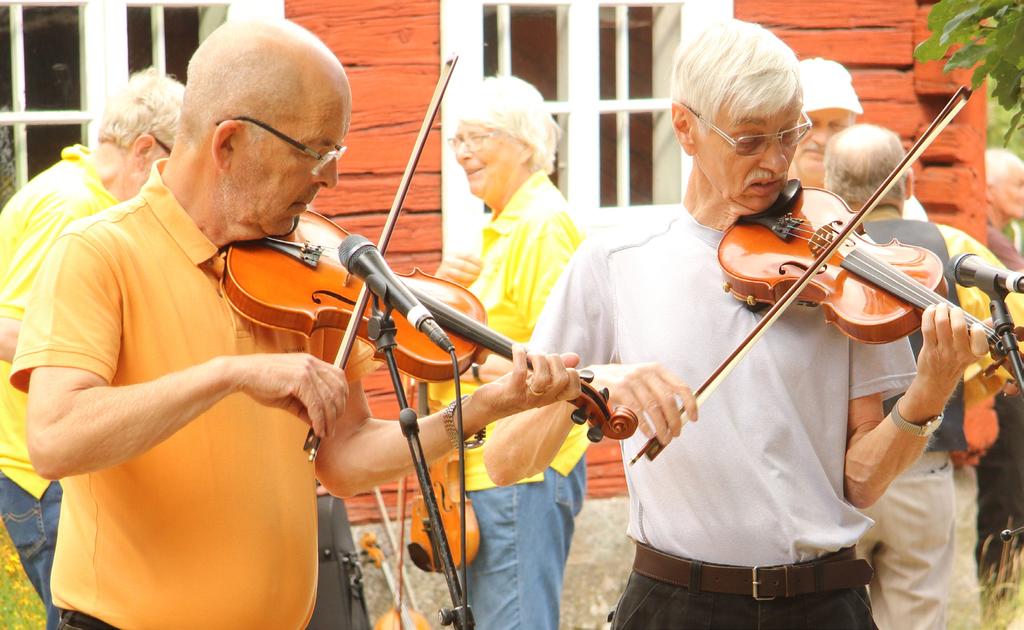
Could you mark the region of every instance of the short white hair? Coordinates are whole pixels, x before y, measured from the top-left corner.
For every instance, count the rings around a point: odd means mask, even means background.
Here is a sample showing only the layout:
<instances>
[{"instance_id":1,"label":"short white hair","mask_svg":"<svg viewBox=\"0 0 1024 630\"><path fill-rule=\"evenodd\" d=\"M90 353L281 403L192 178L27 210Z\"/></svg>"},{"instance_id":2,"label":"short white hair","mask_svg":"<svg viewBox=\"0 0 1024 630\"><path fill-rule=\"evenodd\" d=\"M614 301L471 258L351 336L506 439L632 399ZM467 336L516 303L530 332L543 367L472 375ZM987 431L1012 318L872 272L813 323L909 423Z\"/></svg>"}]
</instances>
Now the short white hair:
<instances>
[{"instance_id":1,"label":"short white hair","mask_svg":"<svg viewBox=\"0 0 1024 630\"><path fill-rule=\"evenodd\" d=\"M98 134L100 142L110 142L122 148L129 148L141 134L150 134L166 145L171 146L177 133L184 90L184 86L178 81L162 74L154 67L133 73L124 89L107 101Z\"/></svg>"},{"instance_id":2,"label":"short white hair","mask_svg":"<svg viewBox=\"0 0 1024 630\"><path fill-rule=\"evenodd\" d=\"M561 134L560 128L551 115L544 107L544 99L538 90L528 82L513 76L487 77L464 101L458 116L459 123L475 124L502 132L522 142L530 151L531 155L529 164L531 171L543 170L546 174L553 172L557 144Z\"/></svg>"},{"instance_id":3,"label":"short white hair","mask_svg":"<svg viewBox=\"0 0 1024 630\"><path fill-rule=\"evenodd\" d=\"M1006 149L995 148L986 150L985 157L986 181L987 185L991 186L999 183L1006 178L1009 173L1013 170L1024 170L1024 161L1014 153Z\"/></svg>"},{"instance_id":4,"label":"short white hair","mask_svg":"<svg viewBox=\"0 0 1024 630\"><path fill-rule=\"evenodd\" d=\"M673 100L687 105L707 119L712 121L721 112L728 111L734 121L753 115L770 116L779 112L795 101L802 102L798 61L794 52L774 34L759 25L732 19L711 23L693 41L682 41L676 51L671 93Z\"/></svg>"}]
</instances>

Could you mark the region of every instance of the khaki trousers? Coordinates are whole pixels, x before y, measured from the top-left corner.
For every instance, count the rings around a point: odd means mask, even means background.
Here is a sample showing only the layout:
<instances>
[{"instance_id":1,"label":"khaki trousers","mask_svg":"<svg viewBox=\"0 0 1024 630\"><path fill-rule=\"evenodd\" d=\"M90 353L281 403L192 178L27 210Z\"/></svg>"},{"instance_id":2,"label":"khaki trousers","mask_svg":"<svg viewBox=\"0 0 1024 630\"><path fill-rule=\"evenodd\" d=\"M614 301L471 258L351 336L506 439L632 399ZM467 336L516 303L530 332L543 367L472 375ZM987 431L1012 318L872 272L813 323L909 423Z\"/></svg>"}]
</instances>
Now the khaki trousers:
<instances>
[{"instance_id":1,"label":"khaki trousers","mask_svg":"<svg viewBox=\"0 0 1024 630\"><path fill-rule=\"evenodd\" d=\"M867 559L874 567L874 576L869 588L874 618L880 630L942 630L946 627L947 611L954 554L955 501L952 463L946 451L925 454L893 482L880 500L863 512L876 522L859 543L857 549L858 556Z\"/></svg>"}]
</instances>

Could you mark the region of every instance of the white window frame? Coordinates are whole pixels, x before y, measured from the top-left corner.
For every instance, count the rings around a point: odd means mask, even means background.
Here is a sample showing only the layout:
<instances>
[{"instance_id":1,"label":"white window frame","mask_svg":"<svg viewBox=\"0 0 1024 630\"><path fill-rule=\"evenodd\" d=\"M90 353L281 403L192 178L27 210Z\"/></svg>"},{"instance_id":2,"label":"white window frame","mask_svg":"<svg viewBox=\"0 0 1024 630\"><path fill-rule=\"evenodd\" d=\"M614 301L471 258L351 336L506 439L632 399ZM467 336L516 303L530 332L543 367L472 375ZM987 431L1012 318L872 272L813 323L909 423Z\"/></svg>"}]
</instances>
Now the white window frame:
<instances>
[{"instance_id":1,"label":"white window frame","mask_svg":"<svg viewBox=\"0 0 1024 630\"><path fill-rule=\"evenodd\" d=\"M503 41L509 12L501 6L565 7L559 18L558 31L564 32L568 45L560 47L560 67L574 69L560 76L560 81L566 81L567 100L546 103L553 114L569 113L567 136L567 160L563 160L567 179L567 197L575 220L586 231L613 227L629 220L638 210L679 208L677 204L669 206L629 206L629 136L628 117L631 112L667 111L671 107L669 98L624 99L625 93L620 91L615 100L600 100L600 78L595 62L600 53L599 20L601 7L680 7L680 34L682 39L708 21L733 16L733 0L539 0L441 0L441 56L444 60L454 52L460 55L445 101L449 103L457 102L465 91L483 77L483 16L485 6L498 6L498 75L509 74L509 46ZM446 250L474 251L479 249L481 229L488 217L482 210L482 203L470 193L464 174L451 151L442 148L442 191L444 246ZM617 112L618 201L615 207L600 207L600 115L607 112ZM616 46L617 89L624 90L627 84L628 50L626 46ZM448 138L454 133L456 108L445 106L442 111L442 134ZM680 182L686 182L691 162L684 154L680 162ZM623 9L619 14L617 36L622 41L626 36ZM674 142L670 147L655 146L653 151L681 151Z\"/></svg>"},{"instance_id":2,"label":"white window frame","mask_svg":"<svg viewBox=\"0 0 1024 630\"><path fill-rule=\"evenodd\" d=\"M0 112L0 126L14 126L14 148L17 188L23 187L27 179L27 125L86 124L87 143L94 146L98 140L98 125L107 97L122 89L127 82L129 74L127 31L127 7L154 7L154 64L164 70L163 7L228 6L228 20L261 17L284 18L284 0L126 0L32 0L17 2L0 0L0 5L11 8L11 72L14 94L12 112ZM84 107L80 110L26 111L24 43L22 9L48 6L81 7L81 79Z\"/></svg>"}]
</instances>

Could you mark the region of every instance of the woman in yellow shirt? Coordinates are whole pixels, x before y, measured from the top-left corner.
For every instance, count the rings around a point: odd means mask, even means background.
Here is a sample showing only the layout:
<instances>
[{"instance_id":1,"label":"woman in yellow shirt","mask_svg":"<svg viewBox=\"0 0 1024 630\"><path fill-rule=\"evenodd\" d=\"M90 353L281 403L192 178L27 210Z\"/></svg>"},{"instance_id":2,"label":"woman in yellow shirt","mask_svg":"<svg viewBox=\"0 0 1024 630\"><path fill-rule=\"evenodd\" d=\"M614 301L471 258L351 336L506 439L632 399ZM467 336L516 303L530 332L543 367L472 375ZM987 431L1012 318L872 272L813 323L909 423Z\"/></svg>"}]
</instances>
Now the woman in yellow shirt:
<instances>
[{"instance_id":1,"label":"woman in yellow shirt","mask_svg":"<svg viewBox=\"0 0 1024 630\"><path fill-rule=\"evenodd\" d=\"M568 203L547 176L553 169L559 127L543 107L543 98L533 86L515 77L487 78L476 93L464 101L456 133L449 142L467 176L470 190L491 209L491 220L484 230L480 257L464 254L446 257L436 274L467 286L485 305L490 326L517 342L527 343L550 291L583 238L567 213ZM468 568L470 602L478 628L555 630L558 626L561 586L576 516L581 508L586 485L585 452L588 443L584 426L572 430L552 463L542 474L523 479L491 479L484 465L483 448L466 451L467 488L478 520L481 541L477 556ZM463 393L508 371L510 363L494 356L464 376ZM455 396L452 382L431 387L431 400L435 408L449 403Z\"/></svg>"}]
</instances>

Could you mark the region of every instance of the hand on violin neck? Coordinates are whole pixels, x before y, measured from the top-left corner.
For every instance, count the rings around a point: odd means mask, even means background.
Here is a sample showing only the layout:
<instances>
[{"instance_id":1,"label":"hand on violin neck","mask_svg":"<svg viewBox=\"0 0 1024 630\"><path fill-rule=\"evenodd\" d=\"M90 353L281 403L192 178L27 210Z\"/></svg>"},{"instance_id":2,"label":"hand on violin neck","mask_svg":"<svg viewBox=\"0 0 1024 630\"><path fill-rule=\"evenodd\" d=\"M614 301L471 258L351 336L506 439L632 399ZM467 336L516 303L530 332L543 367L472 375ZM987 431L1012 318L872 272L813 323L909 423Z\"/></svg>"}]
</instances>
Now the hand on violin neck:
<instances>
[{"instance_id":1,"label":"hand on violin neck","mask_svg":"<svg viewBox=\"0 0 1024 630\"><path fill-rule=\"evenodd\" d=\"M484 385L474 393L474 401L483 405L493 420L531 409L543 407L562 401L573 400L581 395L579 373L573 368L579 363L579 357L573 353L558 354L528 353L521 345L517 344L513 346L512 371L492 382Z\"/></svg>"},{"instance_id":2,"label":"hand on violin neck","mask_svg":"<svg viewBox=\"0 0 1024 630\"><path fill-rule=\"evenodd\" d=\"M229 375L237 390L245 393L263 404L284 409L294 414L312 427L317 436L326 438L332 435L345 410L349 390L344 371L309 354L303 353L284 353L280 354L260 354L226 357Z\"/></svg>"},{"instance_id":3,"label":"hand on violin neck","mask_svg":"<svg viewBox=\"0 0 1024 630\"><path fill-rule=\"evenodd\" d=\"M690 387L679 377L659 363L644 363L640 364L610 364L588 367L595 374L594 385L597 389L608 388L610 392L609 407L614 408L621 405L633 410L640 418L639 428L647 438L656 436L661 445L665 445L680 434L686 421L698 421L698 411L696 401Z\"/></svg>"},{"instance_id":4,"label":"hand on violin neck","mask_svg":"<svg viewBox=\"0 0 1024 630\"><path fill-rule=\"evenodd\" d=\"M923 312L921 331L923 341L922 348L917 358L917 374L901 405L901 412L911 422L927 419L940 413L962 377L965 369L989 351L984 329L980 326L973 326L969 328L962 309L940 305L930 306Z\"/></svg>"}]
</instances>

